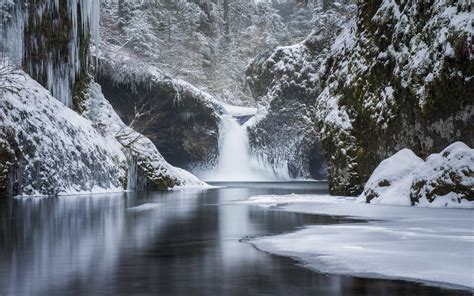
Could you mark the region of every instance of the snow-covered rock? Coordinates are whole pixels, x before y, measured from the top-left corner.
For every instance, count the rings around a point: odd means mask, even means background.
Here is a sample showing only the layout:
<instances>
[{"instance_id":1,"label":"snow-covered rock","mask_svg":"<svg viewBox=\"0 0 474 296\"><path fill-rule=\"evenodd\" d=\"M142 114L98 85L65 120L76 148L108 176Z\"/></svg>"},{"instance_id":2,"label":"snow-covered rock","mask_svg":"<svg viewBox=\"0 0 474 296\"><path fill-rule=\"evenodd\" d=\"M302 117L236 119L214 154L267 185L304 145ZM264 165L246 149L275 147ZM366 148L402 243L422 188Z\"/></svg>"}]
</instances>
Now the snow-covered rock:
<instances>
[{"instance_id":1,"label":"snow-covered rock","mask_svg":"<svg viewBox=\"0 0 474 296\"><path fill-rule=\"evenodd\" d=\"M136 174L131 173L130 168L135 162L138 168L138 176L143 175L141 189L157 190L171 188L177 186L201 186L206 185L185 171L173 167L164 160L150 140L128 128L123 124L100 92L100 88L96 84L92 84L86 102L85 118L62 104L38 83L19 70L13 78L15 89L0 89L0 192L5 196L28 195L46 195L73 194L81 192L97 192L125 190ZM125 133L134 141L133 145L119 141L117 135L120 131Z\"/></svg>"},{"instance_id":2,"label":"snow-covered rock","mask_svg":"<svg viewBox=\"0 0 474 296\"><path fill-rule=\"evenodd\" d=\"M418 157L410 149L404 149L380 163L371 176L358 200L364 202L380 204L395 205L447 206L456 206L460 204L468 204L474 202L474 150L461 142L457 142L444 149L441 153L430 155L425 161Z\"/></svg>"},{"instance_id":3,"label":"snow-covered rock","mask_svg":"<svg viewBox=\"0 0 474 296\"><path fill-rule=\"evenodd\" d=\"M261 54L254 59L247 69L247 80L253 96L258 105L258 112L256 116L248 125L249 129L250 145L255 154L271 163L276 167L286 166L291 176L298 178L311 178L322 179L326 177L326 166L316 127L315 103L318 96L321 91L319 70L329 48L341 27L351 18L355 11L355 5L349 3L324 11L316 4L316 12L313 19L315 23L315 30L307 39L300 43L292 46L282 46L268 52Z\"/></svg>"},{"instance_id":4,"label":"snow-covered rock","mask_svg":"<svg viewBox=\"0 0 474 296\"><path fill-rule=\"evenodd\" d=\"M19 89L17 93L9 91L1 91L0 98L0 142L1 162L4 169L5 182L0 190L5 196L28 195L56 195L60 193L74 193L87 191L110 190L123 190L127 180L127 160L122 145L109 135L103 136L99 133L90 121L84 118L65 106L51 95L48 91L26 74L20 73L15 78Z\"/></svg>"},{"instance_id":5,"label":"snow-covered rock","mask_svg":"<svg viewBox=\"0 0 474 296\"><path fill-rule=\"evenodd\" d=\"M258 105L257 115L247 124L251 150L258 158L276 168L284 168L292 178L309 178L324 179L326 170L325 162L315 129L314 116L314 93L319 90L316 83L311 79L318 61L313 61L313 53L303 43L289 47L279 47L274 51L265 53L257 57L247 69L247 80Z\"/></svg>"},{"instance_id":6,"label":"snow-covered rock","mask_svg":"<svg viewBox=\"0 0 474 296\"><path fill-rule=\"evenodd\" d=\"M448 206L452 203L460 203L465 200L474 201L474 150L460 141L449 146L438 154L432 154L426 159L425 164L419 167L416 172L411 189L411 201L416 204L435 204Z\"/></svg>"}]
</instances>

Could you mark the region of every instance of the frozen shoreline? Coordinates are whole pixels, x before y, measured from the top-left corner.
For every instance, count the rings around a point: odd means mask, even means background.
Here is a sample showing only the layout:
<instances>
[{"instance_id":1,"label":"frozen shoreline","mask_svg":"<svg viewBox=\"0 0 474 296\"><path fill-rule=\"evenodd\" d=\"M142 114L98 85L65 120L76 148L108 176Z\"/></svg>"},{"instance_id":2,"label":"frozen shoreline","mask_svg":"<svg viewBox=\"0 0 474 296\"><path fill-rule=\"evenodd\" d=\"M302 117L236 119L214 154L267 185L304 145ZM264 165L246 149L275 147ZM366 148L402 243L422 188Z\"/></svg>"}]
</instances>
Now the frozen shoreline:
<instances>
[{"instance_id":1,"label":"frozen shoreline","mask_svg":"<svg viewBox=\"0 0 474 296\"><path fill-rule=\"evenodd\" d=\"M343 216L369 220L366 224L359 222L328 225L315 225L291 233L254 239L250 243L260 250L278 255L294 258L304 263L306 267L323 272L373 278L384 278L408 280L453 288L474 289L474 211L466 209L448 209L374 205L355 202L355 198L324 195L286 195L282 196L269 195L253 197L243 203L265 206L274 209L311 214Z\"/></svg>"}]
</instances>

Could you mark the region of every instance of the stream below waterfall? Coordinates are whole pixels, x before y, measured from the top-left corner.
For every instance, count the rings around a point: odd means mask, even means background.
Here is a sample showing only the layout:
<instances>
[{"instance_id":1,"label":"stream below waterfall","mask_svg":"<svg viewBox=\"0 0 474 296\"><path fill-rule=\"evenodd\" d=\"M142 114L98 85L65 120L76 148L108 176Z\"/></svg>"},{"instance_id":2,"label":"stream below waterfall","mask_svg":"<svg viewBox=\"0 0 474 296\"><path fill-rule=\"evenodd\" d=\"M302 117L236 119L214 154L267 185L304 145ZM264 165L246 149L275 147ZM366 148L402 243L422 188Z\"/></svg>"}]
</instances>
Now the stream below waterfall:
<instances>
[{"instance_id":1,"label":"stream below waterfall","mask_svg":"<svg viewBox=\"0 0 474 296\"><path fill-rule=\"evenodd\" d=\"M0 295L202 295L410 295L469 295L469 292L427 286L417 283L395 280L368 279L319 273L306 269L293 260L264 253L245 242L246 238L288 232L312 224L334 224L352 221L345 217L299 214L239 203L253 195L270 194L288 194L327 193L327 184L323 182L255 182L251 183L219 183L220 188L178 190L165 192L131 193L85 196L70 196L55 198L28 198L0 200Z\"/></svg>"}]
</instances>

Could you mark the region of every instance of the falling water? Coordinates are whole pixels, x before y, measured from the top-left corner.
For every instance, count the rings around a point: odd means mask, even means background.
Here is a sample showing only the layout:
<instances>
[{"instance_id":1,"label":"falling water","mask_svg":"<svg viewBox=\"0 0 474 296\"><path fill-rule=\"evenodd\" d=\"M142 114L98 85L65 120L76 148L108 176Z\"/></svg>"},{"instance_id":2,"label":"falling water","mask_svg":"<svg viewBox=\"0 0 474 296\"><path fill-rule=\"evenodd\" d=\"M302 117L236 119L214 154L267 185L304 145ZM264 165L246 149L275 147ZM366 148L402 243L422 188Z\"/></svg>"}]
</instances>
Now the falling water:
<instances>
[{"instance_id":1,"label":"falling water","mask_svg":"<svg viewBox=\"0 0 474 296\"><path fill-rule=\"evenodd\" d=\"M216 167L207 173L202 174L202 179L209 181L275 181L284 179L288 179L285 174L279 173L258 161L250 153L248 136L246 128L240 125L236 118L230 115L224 115L221 119L220 127L219 150L219 154Z\"/></svg>"}]
</instances>

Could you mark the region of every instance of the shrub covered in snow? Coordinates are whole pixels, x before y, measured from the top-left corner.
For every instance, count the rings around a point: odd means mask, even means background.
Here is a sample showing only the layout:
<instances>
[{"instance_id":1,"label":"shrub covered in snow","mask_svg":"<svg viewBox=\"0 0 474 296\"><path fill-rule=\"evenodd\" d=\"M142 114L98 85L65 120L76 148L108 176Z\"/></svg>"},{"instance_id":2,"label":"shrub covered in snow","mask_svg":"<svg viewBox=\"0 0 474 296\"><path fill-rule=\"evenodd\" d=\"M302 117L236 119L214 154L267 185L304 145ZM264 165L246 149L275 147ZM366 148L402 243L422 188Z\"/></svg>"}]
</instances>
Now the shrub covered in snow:
<instances>
[{"instance_id":1,"label":"shrub covered in snow","mask_svg":"<svg viewBox=\"0 0 474 296\"><path fill-rule=\"evenodd\" d=\"M441 153L430 155L425 161L418 157L410 149L404 149L389 158L383 160L373 173L366 185L363 192L359 198L360 201L371 203L401 205L446 206L462 203L467 205L467 201L474 201L474 150L461 142L457 142L444 149Z\"/></svg>"}]
</instances>

